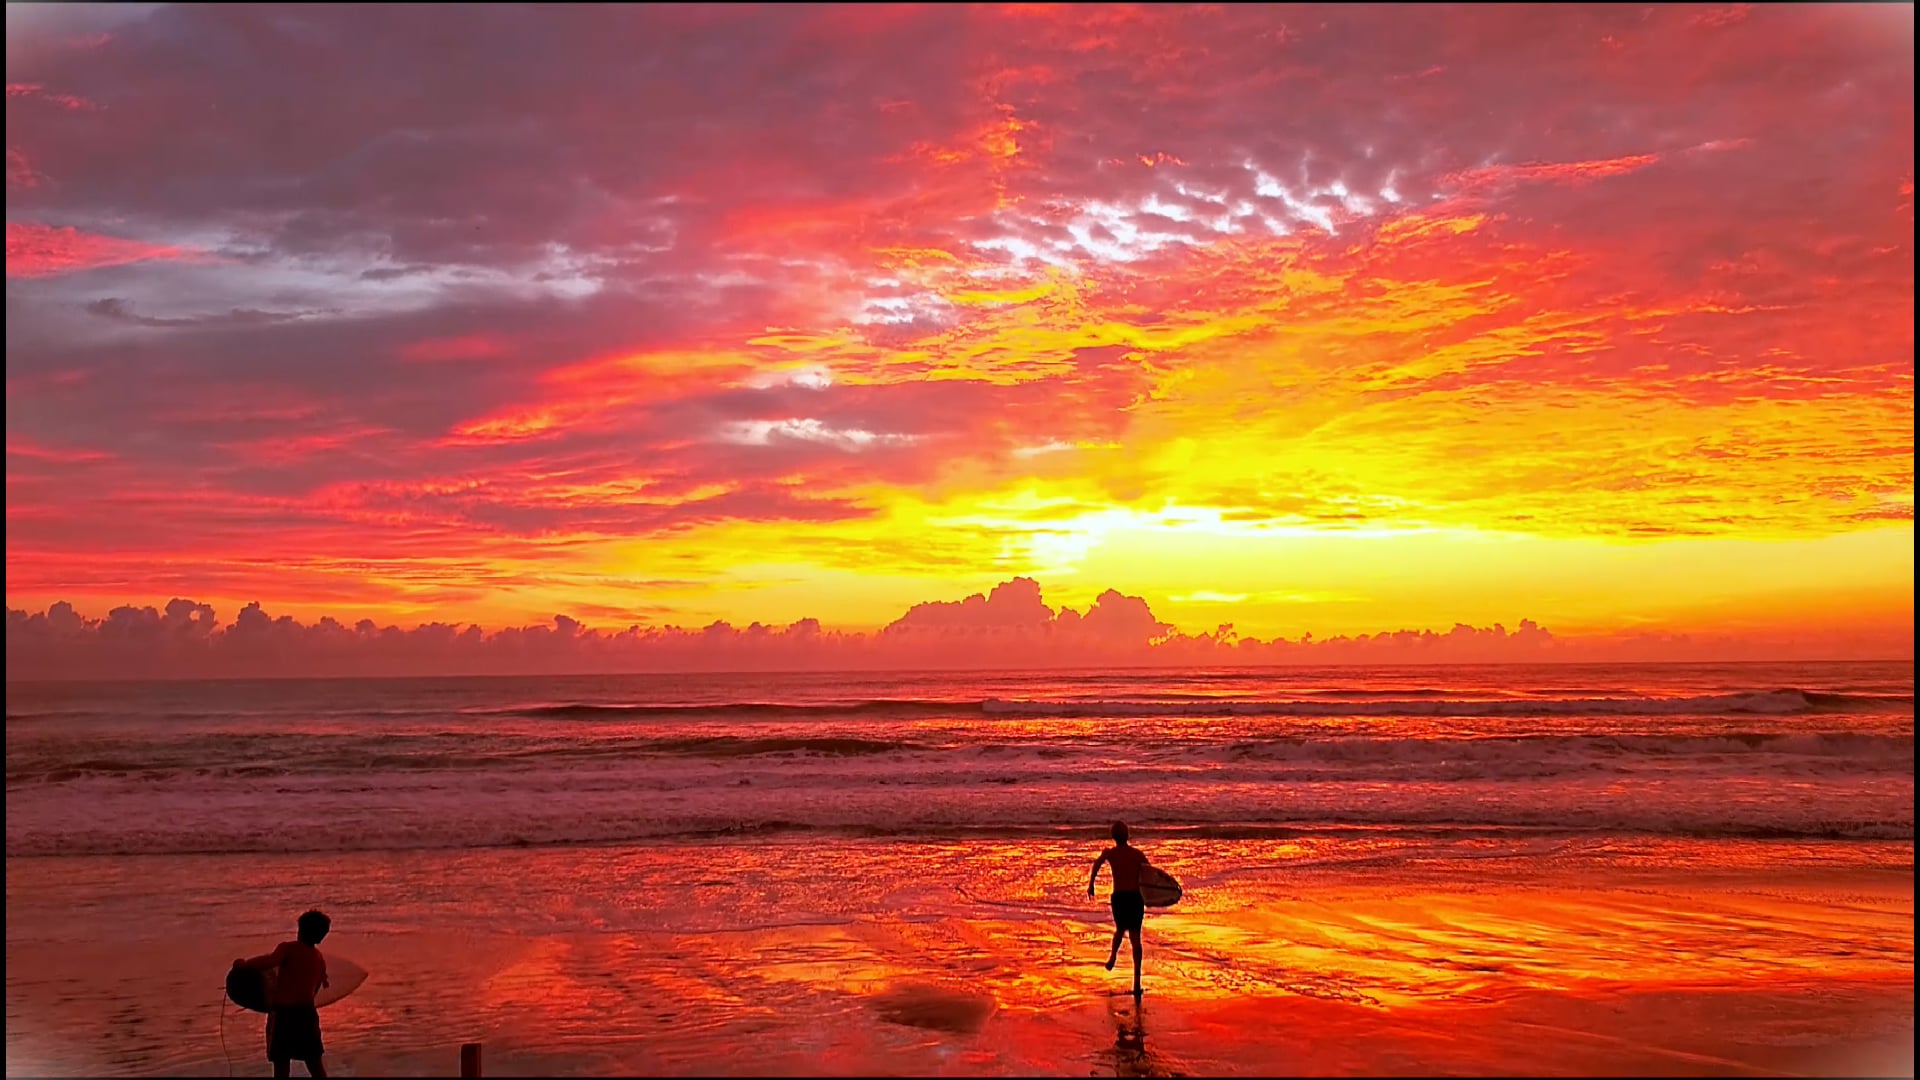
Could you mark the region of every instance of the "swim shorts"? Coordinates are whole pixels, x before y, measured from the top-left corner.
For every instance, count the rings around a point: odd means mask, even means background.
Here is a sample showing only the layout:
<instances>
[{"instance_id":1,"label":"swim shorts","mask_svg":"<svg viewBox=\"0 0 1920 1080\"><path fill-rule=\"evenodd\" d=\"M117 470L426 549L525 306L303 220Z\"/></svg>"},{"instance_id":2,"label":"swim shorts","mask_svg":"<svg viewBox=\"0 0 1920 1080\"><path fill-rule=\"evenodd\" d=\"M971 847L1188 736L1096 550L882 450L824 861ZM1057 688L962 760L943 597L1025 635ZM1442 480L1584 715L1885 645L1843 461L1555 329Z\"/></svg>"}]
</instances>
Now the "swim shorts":
<instances>
[{"instance_id":1,"label":"swim shorts","mask_svg":"<svg viewBox=\"0 0 1920 1080\"><path fill-rule=\"evenodd\" d=\"M317 1008L313 1006L276 1006L270 1011L267 1024L268 1060L273 1061L313 1061L321 1058L324 1053Z\"/></svg>"}]
</instances>

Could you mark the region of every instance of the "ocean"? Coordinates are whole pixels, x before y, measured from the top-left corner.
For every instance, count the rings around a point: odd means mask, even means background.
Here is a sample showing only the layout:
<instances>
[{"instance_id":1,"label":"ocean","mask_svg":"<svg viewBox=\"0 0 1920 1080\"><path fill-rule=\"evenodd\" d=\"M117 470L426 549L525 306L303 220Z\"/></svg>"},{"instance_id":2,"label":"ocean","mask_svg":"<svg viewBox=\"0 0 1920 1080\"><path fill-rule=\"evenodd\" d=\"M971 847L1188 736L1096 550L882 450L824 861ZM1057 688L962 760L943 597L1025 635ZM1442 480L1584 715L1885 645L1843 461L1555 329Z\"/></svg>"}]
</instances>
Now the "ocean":
<instances>
[{"instance_id":1,"label":"ocean","mask_svg":"<svg viewBox=\"0 0 1920 1080\"><path fill-rule=\"evenodd\" d=\"M262 1068L255 1030L216 1009L225 961L272 945L310 903L334 913L336 946L376 973L365 989L326 1012L342 1075L440 1068L466 1036L486 1040L503 1068L573 1072L1033 1071L1252 1071L1278 1067L1266 1035L1182 1042L1149 1061L1072 1019L1105 948L1104 905L1085 899L1085 870L1117 818L1190 889L1181 906L1149 919L1149 986L1159 974L1175 1012L1276 995L1341 1008L1506 1000L1490 986L1566 995L1574 983L1634 986L1689 959L1660 985L1742 981L1780 967L1873 987L1874 1008L1834 1021L1840 1042L1912 1034L1913 666L1832 663L952 673L450 678L9 685L7 702L8 1072L138 1074ZM1690 884L1726 880L1773 889L1766 913L1728 908ZM1660 921L1631 905L1666 895ZM1434 1051L1417 1062L1474 1069Z\"/></svg>"},{"instance_id":2,"label":"ocean","mask_svg":"<svg viewBox=\"0 0 1920 1080\"><path fill-rule=\"evenodd\" d=\"M1894 664L1392 668L1023 674L731 675L10 685L7 696L7 857L475 848L811 835L862 837L1064 836L1124 817L1163 836L1286 836L1388 831L1420 836L1608 834L1882 840L1913 836L1913 668Z\"/></svg>"}]
</instances>

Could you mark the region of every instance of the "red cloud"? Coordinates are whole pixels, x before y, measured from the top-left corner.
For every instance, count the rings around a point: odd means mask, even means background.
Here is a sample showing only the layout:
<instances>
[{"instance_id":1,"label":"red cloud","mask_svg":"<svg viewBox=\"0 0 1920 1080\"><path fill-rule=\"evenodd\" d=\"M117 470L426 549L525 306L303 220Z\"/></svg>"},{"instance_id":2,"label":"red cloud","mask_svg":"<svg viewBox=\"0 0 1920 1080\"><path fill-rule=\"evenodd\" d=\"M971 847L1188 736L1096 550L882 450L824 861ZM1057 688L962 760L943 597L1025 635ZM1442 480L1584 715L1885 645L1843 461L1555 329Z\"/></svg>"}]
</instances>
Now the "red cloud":
<instances>
[{"instance_id":1,"label":"red cloud","mask_svg":"<svg viewBox=\"0 0 1920 1080\"><path fill-rule=\"evenodd\" d=\"M6 227L6 273L9 278L41 278L74 274L100 268L156 260L191 260L203 258L203 254L180 248L85 232L75 228L9 221Z\"/></svg>"},{"instance_id":2,"label":"red cloud","mask_svg":"<svg viewBox=\"0 0 1920 1080\"><path fill-rule=\"evenodd\" d=\"M501 337L484 333L476 333L414 342L403 346L397 351L404 360L424 362L474 360L495 358L508 354L512 345Z\"/></svg>"},{"instance_id":3,"label":"red cloud","mask_svg":"<svg viewBox=\"0 0 1920 1080\"><path fill-rule=\"evenodd\" d=\"M42 446L27 439L9 437L6 446L6 454L64 464L99 462L107 460L112 456L101 452L81 449L71 450Z\"/></svg>"},{"instance_id":4,"label":"red cloud","mask_svg":"<svg viewBox=\"0 0 1920 1080\"><path fill-rule=\"evenodd\" d=\"M1660 159L1658 154L1640 154L1615 159L1515 165L1495 165L1455 174L1447 179L1463 187L1476 188L1512 182L1557 182L1579 184L1605 178L1625 175L1657 163Z\"/></svg>"},{"instance_id":5,"label":"red cloud","mask_svg":"<svg viewBox=\"0 0 1920 1080\"><path fill-rule=\"evenodd\" d=\"M76 111L90 110L100 108L95 102L78 96L48 92L43 85L34 83L9 83L6 87L6 96L10 99L22 99L47 103L61 109Z\"/></svg>"},{"instance_id":6,"label":"red cloud","mask_svg":"<svg viewBox=\"0 0 1920 1080\"><path fill-rule=\"evenodd\" d=\"M8 147L6 153L6 186L8 191L24 191L38 188L47 182L47 178L36 170L23 152L13 147Z\"/></svg>"}]
</instances>

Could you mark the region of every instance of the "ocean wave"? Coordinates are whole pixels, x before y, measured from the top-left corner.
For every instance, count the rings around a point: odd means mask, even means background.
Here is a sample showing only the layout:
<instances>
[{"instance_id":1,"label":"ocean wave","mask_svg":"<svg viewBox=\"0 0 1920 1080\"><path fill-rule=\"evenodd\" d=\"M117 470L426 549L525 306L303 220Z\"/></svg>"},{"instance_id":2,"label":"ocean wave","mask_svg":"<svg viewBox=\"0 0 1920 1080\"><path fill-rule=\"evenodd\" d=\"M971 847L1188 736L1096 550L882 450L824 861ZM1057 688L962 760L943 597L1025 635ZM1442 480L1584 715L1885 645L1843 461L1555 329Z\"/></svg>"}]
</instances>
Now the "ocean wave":
<instances>
[{"instance_id":1,"label":"ocean wave","mask_svg":"<svg viewBox=\"0 0 1920 1080\"><path fill-rule=\"evenodd\" d=\"M91 856L158 856L376 852L788 840L816 838L902 842L998 841L1013 842L1084 838L1101 834L1101 823L1024 820L1009 811L998 820L915 820L909 812L888 823L778 817L700 818L655 822L590 817L474 823L465 829L364 831L305 827L281 832L238 830L72 832L55 835L8 835L5 854L8 859ZM1490 809L1473 817L1418 813L1360 813L1337 819L1282 821L1152 821L1151 841L1277 841L1316 837L1362 837L1389 839L1553 838L1651 836L1705 841L1892 842L1913 840L1913 819L1809 815L1801 820L1677 820L1646 813L1585 813L1563 821L1535 811Z\"/></svg>"},{"instance_id":2,"label":"ocean wave","mask_svg":"<svg viewBox=\"0 0 1920 1080\"><path fill-rule=\"evenodd\" d=\"M480 717L509 716L532 719L611 720L742 718L780 719L821 716L848 717L925 718L957 715L979 710L979 701L952 702L918 699L871 699L865 700L807 703L752 701L686 704L560 703L467 711L461 715Z\"/></svg>"},{"instance_id":3,"label":"ocean wave","mask_svg":"<svg viewBox=\"0 0 1920 1080\"><path fill-rule=\"evenodd\" d=\"M1580 688L1471 691L1412 686L1400 688L1302 688L1266 697L1245 697L1176 690L1140 697L1112 698L1090 695L1007 698L880 697L816 701L745 700L669 703L602 701L554 701L506 706L442 708L426 703L409 706L337 705L302 711L310 718L376 722L441 719L479 724L507 719L542 721L619 722L731 720L786 721L857 719L888 720L993 718L1292 717L1594 717L1835 714L1913 711L1913 694L1790 688L1758 689L1674 697ZM144 717L170 723L201 721L269 722L285 713L283 706L244 708L171 709ZM140 720L140 713L117 709L26 709L8 711L9 724L41 724L102 718Z\"/></svg>"},{"instance_id":4,"label":"ocean wave","mask_svg":"<svg viewBox=\"0 0 1920 1080\"><path fill-rule=\"evenodd\" d=\"M1912 710L1912 694L1843 693L1785 688L1680 697L1527 695L1523 696L1462 696L1458 690L1414 687L1402 689L1314 689L1274 698L1244 698L1171 691L1148 698L1109 699L1085 697L957 700L890 698L812 702L747 701L676 704L580 702L553 703L474 711L462 715L574 720L644 720L868 718L907 719L982 715L992 717L1118 718L1164 716L1242 716L1339 717L1343 716L1504 717L1843 713Z\"/></svg>"},{"instance_id":5,"label":"ocean wave","mask_svg":"<svg viewBox=\"0 0 1920 1080\"><path fill-rule=\"evenodd\" d=\"M1634 754L1664 758L1697 755L1715 756L1760 754L1844 758L1896 763L1914 758L1914 735L1849 732L1780 732L1736 731L1694 734L1539 734L1453 738L1288 737L1234 741L1226 749L1233 758L1352 760L1360 759L1402 761L1479 759L1606 760Z\"/></svg>"},{"instance_id":6,"label":"ocean wave","mask_svg":"<svg viewBox=\"0 0 1920 1080\"><path fill-rule=\"evenodd\" d=\"M1291 698L1267 700L1124 700L1078 701L989 699L981 704L987 715L1074 718L1174 716L1318 716L1445 717L1649 716L1758 714L1777 715L1913 710L1913 695L1850 694L1780 689L1684 697L1492 698L1399 698L1345 701Z\"/></svg>"},{"instance_id":7,"label":"ocean wave","mask_svg":"<svg viewBox=\"0 0 1920 1080\"><path fill-rule=\"evenodd\" d=\"M859 756L912 751L926 749L926 745L915 741L843 737L783 737L705 736L654 740L644 744L643 754L717 758L734 758L776 754L806 754L836 756Z\"/></svg>"},{"instance_id":8,"label":"ocean wave","mask_svg":"<svg viewBox=\"0 0 1920 1080\"><path fill-rule=\"evenodd\" d=\"M1159 769L1175 784L1196 770L1212 781L1245 781L1533 778L1598 771L1693 769L1704 775L1727 772L1780 775L1912 772L1915 736L1889 733L1736 730L1710 733L1545 733L1463 736L1409 736L1315 733L1244 737L1167 736L1133 739L1107 735L1036 737L1017 741L977 737L936 740L846 735L710 734L582 739L438 736L263 737L140 747L98 748L77 756L20 749L8 755L8 789L91 780L227 779L272 776L400 774L566 770L578 776L640 774L667 778L675 767L707 769L721 763L772 769L818 782L940 784L965 774L990 783L1016 783L1068 774L1130 778ZM802 762L813 762L828 774L795 773Z\"/></svg>"},{"instance_id":9,"label":"ocean wave","mask_svg":"<svg viewBox=\"0 0 1920 1080\"><path fill-rule=\"evenodd\" d=\"M831 836L878 843L1091 835L1120 815L1157 837L1232 842L1314 833L1624 835L1911 844L1914 744L1912 684L1907 669L1745 665L1716 668L1555 669L1545 672L1420 669L1393 674L1289 672L1226 680L1195 672L1078 677L710 677L201 684L9 692L6 838L8 856L493 848L579 844L744 843Z\"/></svg>"},{"instance_id":10,"label":"ocean wave","mask_svg":"<svg viewBox=\"0 0 1920 1080\"><path fill-rule=\"evenodd\" d=\"M7 724L79 718L91 715L90 713L80 710L48 710L28 712L7 712L6 719Z\"/></svg>"}]
</instances>

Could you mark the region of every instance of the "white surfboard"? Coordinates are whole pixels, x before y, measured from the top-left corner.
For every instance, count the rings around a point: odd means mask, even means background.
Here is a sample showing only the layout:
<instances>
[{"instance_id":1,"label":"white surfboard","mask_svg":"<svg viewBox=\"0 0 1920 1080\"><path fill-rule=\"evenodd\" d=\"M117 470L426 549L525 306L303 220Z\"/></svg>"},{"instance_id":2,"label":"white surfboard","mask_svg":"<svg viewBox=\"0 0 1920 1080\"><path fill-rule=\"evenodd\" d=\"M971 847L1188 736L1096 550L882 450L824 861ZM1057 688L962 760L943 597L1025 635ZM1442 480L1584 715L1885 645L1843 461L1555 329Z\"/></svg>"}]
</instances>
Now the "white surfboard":
<instances>
[{"instance_id":1,"label":"white surfboard","mask_svg":"<svg viewBox=\"0 0 1920 1080\"><path fill-rule=\"evenodd\" d=\"M323 951L329 982L315 994L315 1007L325 1007L346 997L359 988L368 979L368 972L352 960ZM255 1012L265 1012L276 972L235 968L228 973L227 996L237 1005Z\"/></svg>"},{"instance_id":2,"label":"white surfboard","mask_svg":"<svg viewBox=\"0 0 1920 1080\"><path fill-rule=\"evenodd\" d=\"M340 956L325 955L328 978L328 985L317 992L315 1000L316 1007L324 1007L340 1000L357 990L368 978L368 972L352 960Z\"/></svg>"},{"instance_id":3,"label":"white surfboard","mask_svg":"<svg viewBox=\"0 0 1920 1080\"><path fill-rule=\"evenodd\" d=\"M1144 905L1148 907L1169 907L1179 902L1183 894L1181 885L1167 872L1151 865L1145 865L1140 870L1140 889Z\"/></svg>"}]
</instances>

